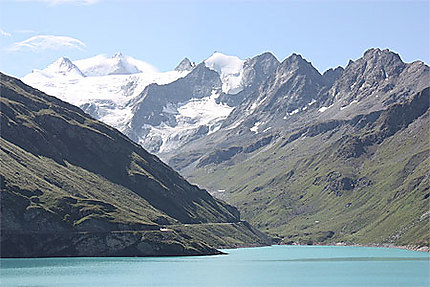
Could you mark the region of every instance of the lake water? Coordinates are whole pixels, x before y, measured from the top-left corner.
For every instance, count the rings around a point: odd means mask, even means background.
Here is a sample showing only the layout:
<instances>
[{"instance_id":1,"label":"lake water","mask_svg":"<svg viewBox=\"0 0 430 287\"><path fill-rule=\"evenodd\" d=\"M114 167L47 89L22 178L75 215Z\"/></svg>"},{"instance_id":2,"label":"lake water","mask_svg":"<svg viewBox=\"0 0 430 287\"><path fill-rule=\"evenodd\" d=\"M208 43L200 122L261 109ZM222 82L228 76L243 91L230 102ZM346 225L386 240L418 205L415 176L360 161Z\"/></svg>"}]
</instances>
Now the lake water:
<instances>
[{"instance_id":1,"label":"lake water","mask_svg":"<svg viewBox=\"0 0 430 287\"><path fill-rule=\"evenodd\" d=\"M105 287L116 286L426 286L430 286L429 273L429 253L387 248L344 247L298 246L273 246L269 247L226 250L230 254L215 256L148 258L54 258L32 259L1 259L0 286L101 286Z\"/></svg>"}]
</instances>

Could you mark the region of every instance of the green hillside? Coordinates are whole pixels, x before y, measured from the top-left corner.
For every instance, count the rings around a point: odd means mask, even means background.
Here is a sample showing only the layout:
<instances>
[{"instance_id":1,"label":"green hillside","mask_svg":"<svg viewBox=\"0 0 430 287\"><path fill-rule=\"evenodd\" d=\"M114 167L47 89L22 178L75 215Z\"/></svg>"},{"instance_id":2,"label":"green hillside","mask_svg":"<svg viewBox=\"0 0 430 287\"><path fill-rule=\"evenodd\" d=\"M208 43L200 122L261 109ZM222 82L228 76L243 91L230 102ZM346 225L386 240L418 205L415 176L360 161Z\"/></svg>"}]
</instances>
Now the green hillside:
<instances>
[{"instance_id":1,"label":"green hillside","mask_svg":"<svg viewBox=\"0 0 430 287\"><path fill-rule=\"evenodd\" d=\"M76 107L42 93L13 78L1 74L1 135L0 168L1 190L1 257L66 256L103 256L190 255L219 253L213 248L220 246L257 245L268 244L268 239L248 225L241 222L238 211L233 207L212 197L208 192L190 184L176 172L114 129L91 118ZM219 240L211 236L212 229L222 229ZM241 234L232 239L228 239L233 225L234 232ZM183 231L179 227L184 224L188 225ZM207 232L200 232L204 226Z\"/></svg>"},{"instance_id":2,"label":"green hillside","mask_svg":"<svg viewBox=\"0 0 430 287\"><path fill-rule=\"evenodd\" d=\"M383 244L429 246L429 199L430 195L429 168L430 131L429 112L429 87L405 103L392 105L386 110L357 116L349 120L339 120L307 126L293 133L280 135L269 145L253 153L244 160L235 158L222 164L200 167L193 171L190 180L206 187L239 209L243 218L278 239L280 243L323 244L340 242L370 244Z\"/></svg>"}]
</instances>

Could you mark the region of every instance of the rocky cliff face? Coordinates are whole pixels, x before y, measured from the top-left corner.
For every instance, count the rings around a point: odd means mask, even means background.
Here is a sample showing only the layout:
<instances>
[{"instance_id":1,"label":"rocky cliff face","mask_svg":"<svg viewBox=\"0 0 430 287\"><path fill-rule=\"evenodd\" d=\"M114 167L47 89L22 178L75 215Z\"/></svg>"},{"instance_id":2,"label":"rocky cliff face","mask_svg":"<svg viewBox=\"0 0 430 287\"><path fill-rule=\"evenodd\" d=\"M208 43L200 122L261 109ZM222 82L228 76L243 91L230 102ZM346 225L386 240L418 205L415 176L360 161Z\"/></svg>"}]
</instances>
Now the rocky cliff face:
<instances>
[{"instance_id":1,"label":"rocky cliff face","mask_svg":"<svg viewBox=\"0 0 430 287\"><path fill-rule=\"evenodd\" d=\"M283 61L271 75L260 85L258 89L244 97L244 101L233 110L223 122L221 128L214 133L192 142L172 153L163 156L171 162L175 168L192 170L200 157L204 158L210 151L205 149L209 142L211 148L222 150L245 143L256 144L264 138L276 139L284 135L319 123L323 125L332 121L350 119L358 115L386 109L390 105L408 100L415 94L427 87L430 74L429 67L422 62L404 63L398 55L388 50L370 49L364 53L363 57L355 61L351 61L345 69L339 67L327 71L322 75L308 62L299 55L294 54ZM191 161L183 162L191 157Z\"/></svg>"},{"instance_id":2,"label":"rocky cliff face","mask_svg":"<svg viewBox=\"0 0 430 287\"><path fill-rule=\"evenodd\" d=\"M195 126L190 122L185 119L185 123L180 122L178 109L193 98L195 102L204 103L211 100L211 96L218 95L221 91L222 84L218 74L208 68L204 64L200 64L185 77L167 85L158 85L154 84L147 87L137 99L134 105L133 115L131 120L130 127L126 132L132 139L155 152L159 152L168 141L173 142L174 146L180 145L183 141L173 138L171 134L166 138L163 133L157 133L157 128L169 127L174 130L179 125L184 124L187 129L177 129L181 137L193 137L199 134L199 130L204 129L204 134L210 130L208 126Z\"/></svg>"},{"instance_id":3,"label":"rocky cliff face","mask_svg":"<svg viewBox=\"0 0 430 287\"><path fill-rule=\"evenodd\" d=\"M240 104L246 97L251 96L268 77L275 71L279 64L278 60L270 53L265 53L244 62L240 86L242 90L234 95L223 92L223 82L220 73L209 68L204 62L192 68L189 74L184 77L166 85L149 85L133 103L133 114L129 127L125 131L132 139L150 150L162 156L200 138L212 133L219 129L233 108ZM186 58L179 66L189 66Z\"/></svg>"},{"instance_id":4,"label":"rocky cliff face","mask_svg":"<svg viewBox=\"0 0 430 287\"><path fill-rule=\"evenodd\" d=\"M215 195L237 205L243 216L284 243L312 243L347 241L352 242L426 245L429 241L428 235L427 206L429 183L427 174L429 125L428 121L430 68L422 62L404 63L398 55L388 50L370 49L359 59L351 62L344 68L330 69L322 75L299 55L292 55L281 63L275 71L258 89L231 112L217 132L195 141L171 154L170 163L193 181L205 186Z\"/></svg>"},{"instance_id":5,"label":"rocky cliff face","mask_svg":"<svg viewBox=\"0 0 430 287\"><path fill-rule=\"evenodd\" d=\"M261 85L273 74L280 64L273 54L267 52L260 55L254 57L250 59L245 60L243 68L243 72L242 83L243 90L233 96L226 94L222 94L217 100L220 102L226 103L230 106L235 107L242 103L246 99L244 98L252 97Z\"/></svg>"},{"instance_id":6,"label":"rocky cliff face","mask_svg":"<svg viewBox=\"0 0 430 287\"><path fill-rule=\"evenodd\" d=\"M178 65L175 69L175 71L183 72L184 71L190 71L195 67L195 63L190 61L188 58L184 58Z\"/></svg>"},{"instance_id":7,"label":"rocky cliff face","mask_svg":"<svg viewBox=\"0 0 430 287\"><path fill-rule=\"evenodd\" d=\"M91 118L76 107L49 96L24 84L18 80L1 74L1 166L0 170L1 186L1 244L3 257L64 256L121 256L214 254L218 252L207 244L217 246L217 241L205 242L203 237L194 238L183 232L176 232L173 226L180 226L186 223L195 226L207 224L226 226L239 224L240 220L238 211L233 207L212 197L209 193L189 183L176 172L116 130ZM231 244L261 244L267 240L242 224L239 229L243 230L247 238Z\"/></svg>"}]
</instances>

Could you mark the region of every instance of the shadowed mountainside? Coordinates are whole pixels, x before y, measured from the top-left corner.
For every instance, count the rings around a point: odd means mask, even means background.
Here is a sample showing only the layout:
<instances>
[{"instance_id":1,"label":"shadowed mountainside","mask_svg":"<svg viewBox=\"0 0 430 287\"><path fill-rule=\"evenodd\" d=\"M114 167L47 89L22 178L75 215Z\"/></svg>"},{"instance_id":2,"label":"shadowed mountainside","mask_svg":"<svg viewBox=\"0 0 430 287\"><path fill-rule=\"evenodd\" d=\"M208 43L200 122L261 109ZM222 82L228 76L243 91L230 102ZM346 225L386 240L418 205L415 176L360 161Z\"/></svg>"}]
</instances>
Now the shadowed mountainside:
<instances>
[{"instance_id":1,"label":"shadowed mountainside","mask_svg":"<svg viewBox=\"0 0 430 287\"><path fill-rule=\"evenodd\" d=\"M18 80L1 73L1 165L0 169L1 189L1 237L2 257L65 256L114 256L181 255L214 254L218 252L212 247L267 244L268 239L249 225L240 221L239 214L235 208L213 197L208 193L189 183L176 172L114 129L91 118L76 107L49 96L24 84ZM218 241L210 237L211 225L225 232ZM223 235L229 236L229 228L238 234L235 240L222 239ZM184 224L188 226L183 230L174 230ZM203 228L207 233L197 231Z\"/></svg>"}]
</instances>

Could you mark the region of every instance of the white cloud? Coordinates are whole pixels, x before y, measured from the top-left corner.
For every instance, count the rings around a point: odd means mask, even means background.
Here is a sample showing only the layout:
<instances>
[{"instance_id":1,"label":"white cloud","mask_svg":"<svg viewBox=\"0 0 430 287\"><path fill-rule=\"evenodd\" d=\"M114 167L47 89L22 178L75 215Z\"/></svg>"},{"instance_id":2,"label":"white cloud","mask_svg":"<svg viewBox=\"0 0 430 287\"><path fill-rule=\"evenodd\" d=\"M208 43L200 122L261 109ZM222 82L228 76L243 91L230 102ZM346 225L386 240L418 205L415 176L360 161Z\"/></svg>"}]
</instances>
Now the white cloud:
<instances>
[{"instance_id":1,"label":"white cloud","mask_svg":"<svg viewBox=\"0 0 430 287\"><path fill-rule=\"evenodd\" d=\"M4 31L5 30L0 29L0 34L1 36L10 37L11 35L12 34Z\"/></svg>"},{"instance_id":2,"label":"white cloud","mask_svg":"<svg viewBox=\"0 0 430 287\"><path fill-rule=\"evenodd\" d=\"M82 50L86 45L81 41L77 39L65 36L43 35L38 35L29 38L23 41L12 44L13 45L6 50L11 51L16 51L25 50L38 51L52 49L60 49L69 48Z\"/></svg>"},{"instance_id":3,"label":"white cloud","mask_svg":"<svg viewBox=\"0 0 430 287\"><path fill-rule=\"evenodd\" d=\"M13 31L16 33L27 34L31 33L35 33L35 32L34 30L26 29L21 29Z\"/></svg>"},{"instance_id":4,"label":"white cloud","mask_svg":"<svg viewBox=\"0 0 430 287\"><path fill-rule=\"evenodd\" d=\"M20 0L18 1L27 2L41 2L48 3L48 5L53 6L62 4L66 4L85 5L90 5L98 3L101 0Z\"/></svg>"}]
</instances>

